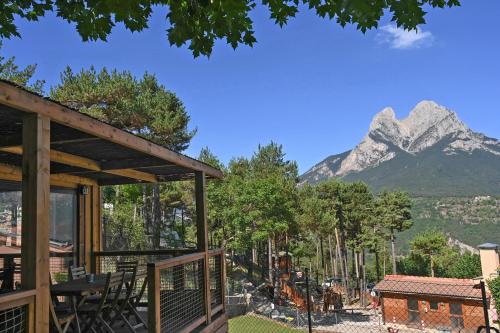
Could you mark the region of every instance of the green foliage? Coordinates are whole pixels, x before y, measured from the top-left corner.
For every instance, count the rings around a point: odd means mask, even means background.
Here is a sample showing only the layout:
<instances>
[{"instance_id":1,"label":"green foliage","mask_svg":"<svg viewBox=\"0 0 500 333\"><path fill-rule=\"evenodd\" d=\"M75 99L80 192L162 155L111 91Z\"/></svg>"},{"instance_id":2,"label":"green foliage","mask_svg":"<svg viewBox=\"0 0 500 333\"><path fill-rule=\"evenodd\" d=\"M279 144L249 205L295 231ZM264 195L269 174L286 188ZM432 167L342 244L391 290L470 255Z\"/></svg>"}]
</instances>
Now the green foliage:
<instances>
[{"instance_id":1,"label":"green foliage","mask_svg":"<svg viewBox=\"0 0 500 333\"><path fill-rule=\"evenodd\" d=\"M378 197L375 210L376 214L376 218L380 220L383 226L392 234L396 231L400 232L409 229L412 225L412 220L411 209L412 203L408 193L397 190L395 191L390 191L384 190Z\"/></svg>"},{"instance_id":2,"label":"green foliage","mask_svg":"<svg viewBox=\"0 0 500 333\"><path fill-rule=\"evenodd\" d=\"M405 275L422 276L431 276L430 268L429 259L419 255L411 254L401 258L397 262L397 269L398 273Z\"/></svg>"},{"instance_id":3,"label":"green foliage","mask_svg":"<svg viewBox=\"0 0 500 333\"><path fill-rule=\"evenodd\" d=\"M442 255L447 247L447 238L443 233L436 230L429 230L425 232L416 236L411 242L411 253L415 255L420 256L429 260L430 266L431 276L435 276L436 269L435 268L435 264L438 256Z\"/></svg>"},{"instance_id":4,"label":"green foliage","mask_svg":"<svg viewBox=\"0 0 500 333\"><path fill-rule=\"evenodd\" d=\"M492 297L495 302L495 306L498 314L499 312L500 314L500 276L497 276L497 277L488 281L487 281Z\"/></svg>"},{"instance_id":5,"label":"green foliage","mask_svg":"<svg viewBox=\"0 0 500 333\"><path fill-rule=\"evenodd\" d=\"M433 274L438 277L465 278L469 279L477 277L481 275L481 265L479 255L468 252L461 254L458 248L449 245L446 235L440 231L434 229L430 229L417 235L410 243L411 247L410 254L398 260L398 272L402 274L411 275L428 276Z\"/></svg>"},{"instance_id":6,"label":"green foliage","mask_svg":"<svg viewBox=\"0 0 500 333\"><path fill-rule=\"evenodd\" d=\"M43 93L43 87L46 81L38 80L31 83L33 77L36 70L36 64L29 65L23 69L20 69L18 65L16 65L15 61L15 57L6 58L0 54L0 79L9 81L14 83L36 93L41 94ZM2 44L0 40L0 50L1 52Z\"/></svg>"},{"instance_id":7,"label":"green foliage","mask_svg":"<svg viewBox=\"0 0 500 333\"><path fill-rule=\"evenodd\" d=\"M412 213L414 224L412 228L399 234L397 241L399 252L401 254L406 253L409 249L410 240L417 234L429 229L435 228L442 231L450 237L471 246L476 246L485 242L496 242L500 237L500 199L492 197L492 199L478 200L473 197L437 197L435 198L419 197L411 199L413 202Z\"/></svg>"},{"instance_id":8,"label":"green foliage","mask_svg":"<svg viewBox=\"0 0 500 333\"><path fill-rule=\"evenodd\" d=\"M15 17L30 21L36 21L47 12L56 12L58 17L75 24L78 32L84 41L91 40L106 40L115 25L119 22L132 32L147 29L153 10L158 10L162 7L168 8L167 20L169 24L167 31L168 39L171 45L181 46L188 42L194 56L210 55L216 40L225 40L233 49L242 44L252 46L256 41L251 12L257 7L259 0L217 0L213 1L197 0L147 0L125 1L101 1L21 0L7 0L0 2L0 38L9 38L20 35L17 28ZM280 26L286 25L300 10L312 9L319 17L333 20L343 27L351 23L363 32L378 27L380 20L387 13L397 25L409 29L415 29L418 25L426 23L424 7L451 7L460 5L459 0L428 0L405 2L395 0L366 2L352 0L348 1L286 0L261 0L262 5L268 9L272 20Z\"/></svg>"},{"instance_id":9,"label":"green foliage","mask_svg":"<svg viewBox=\"0 0 500 333\"><path fill-rule=\"evenodd\" d=\"M137 79L128 71L119 72L115 70L109 71L103 68L99 73L92 67L88 70L83 70L76 74L68 67L61 75L61 82L50 90L51 98L112 125L128 131L174 150L179 151L185 150L196 131L189 131L187 127L190 119L181 101L171 92L158 82L157 78L153 75L145 73L141 79Z\"/></svg>"},{"instance_id":10,"label":"green foliage","mask_svg":"<svg viewBox=\"0 0 500 333\"><path fill-rule=\"evenodd\" d=\"M106 241L110 249L144 249L146 244L144 225L144 221L138 218L138 206L128 202L120 201L119 205L114 205L112 209L104 209L104 222L105 234L111 238Z\"/></svg>"},{"instance_id":11,"label":"green foliage","mask_svg":"<svg viewBox=\"0 0 500 333\"><path fill-rule=\"evenodd\" d=\"M454 278L459 278L466 279L475 278L481 276L482 273L481 268L480 256L476 254L466 253L459 256L457 260L448 268L447 276Z\"/></svg>"}]
</instances>

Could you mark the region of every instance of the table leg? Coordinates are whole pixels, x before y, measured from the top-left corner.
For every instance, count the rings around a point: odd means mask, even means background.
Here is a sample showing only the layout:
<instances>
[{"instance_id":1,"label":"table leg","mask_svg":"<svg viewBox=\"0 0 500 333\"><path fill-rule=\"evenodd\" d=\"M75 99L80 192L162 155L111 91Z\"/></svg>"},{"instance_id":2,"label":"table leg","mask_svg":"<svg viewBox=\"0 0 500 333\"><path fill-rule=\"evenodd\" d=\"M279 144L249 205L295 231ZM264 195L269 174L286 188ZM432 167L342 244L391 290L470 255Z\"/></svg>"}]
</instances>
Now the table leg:
<instances>
[{"instance_id":1,"label":"table leg","mask_svg":"<svg viewBox=\"0 0 500 333\"><path fill-rule=\"evenodd\" d=\"M76 332L79 333L81 332L80 324L77 310L76 301L76 297L72 296L74 297L71 297L71 303L73 310L73 311L75 314L76 328Z\"/></svg>"}]
</instances>

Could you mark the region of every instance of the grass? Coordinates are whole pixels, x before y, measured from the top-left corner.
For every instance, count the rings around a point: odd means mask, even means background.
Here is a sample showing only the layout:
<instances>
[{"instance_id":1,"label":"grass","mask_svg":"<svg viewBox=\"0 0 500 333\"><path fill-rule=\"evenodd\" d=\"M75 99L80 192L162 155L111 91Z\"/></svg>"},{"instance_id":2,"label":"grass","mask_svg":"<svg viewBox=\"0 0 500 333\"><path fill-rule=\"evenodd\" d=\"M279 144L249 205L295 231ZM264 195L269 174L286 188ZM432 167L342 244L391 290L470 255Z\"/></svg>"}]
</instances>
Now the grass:
<instances>
[{"instance_id":1,"label":"grass","mask_svg":"<svg viewBox=\"0 0 500 333\"><path fill-rule=\"evenodd\" d=\"M253 315L246 315L233 318L229 320L229 333L255 333L259 332L278 333L302 333L305 331L296 329L290 328L282 324L274 322L270 319Z\"/></svg>"}]
</instances>

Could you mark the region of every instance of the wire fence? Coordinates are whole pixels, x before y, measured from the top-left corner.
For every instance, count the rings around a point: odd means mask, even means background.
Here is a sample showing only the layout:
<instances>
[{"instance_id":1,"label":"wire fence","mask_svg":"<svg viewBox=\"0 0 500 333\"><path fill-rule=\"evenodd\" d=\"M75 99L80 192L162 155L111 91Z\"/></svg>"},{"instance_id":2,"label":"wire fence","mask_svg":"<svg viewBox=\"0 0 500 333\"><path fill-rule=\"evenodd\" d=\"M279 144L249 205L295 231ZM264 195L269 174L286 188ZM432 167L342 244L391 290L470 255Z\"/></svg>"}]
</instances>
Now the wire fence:
<instances>
[{"instance_id":1,"label":"wire fence","mask_svg":"<svg viewBox=\"0 0 500 333\"><path fill-rule=\"evenodd\" d=\"M309 281L303 272L292 272L287 276L281 274L275 289L266 284L257 287L248 281L243 283L240 292L233 292L227 299L230 333L253 333L266 332L273 333L306 332L366 333L373 332L404 333L430 332L435 333L498 333L499 326L490 295L483 282L473 280L389 275L373 287L356 293L345 289L345 285L339 281L319 286L314 281Z\"/></svg>"},{"instance_id":2,"label":"wire fence","mask_svg":"<svg viewBox=\"0 0 500 333\"><path fill-rule=\"evenodd\" d=\"M21 333L26 331L26 327L28 308L27 304L21 306L15 307L1 311L0 312L0 333Z\"/></svg>"}]
</instances>

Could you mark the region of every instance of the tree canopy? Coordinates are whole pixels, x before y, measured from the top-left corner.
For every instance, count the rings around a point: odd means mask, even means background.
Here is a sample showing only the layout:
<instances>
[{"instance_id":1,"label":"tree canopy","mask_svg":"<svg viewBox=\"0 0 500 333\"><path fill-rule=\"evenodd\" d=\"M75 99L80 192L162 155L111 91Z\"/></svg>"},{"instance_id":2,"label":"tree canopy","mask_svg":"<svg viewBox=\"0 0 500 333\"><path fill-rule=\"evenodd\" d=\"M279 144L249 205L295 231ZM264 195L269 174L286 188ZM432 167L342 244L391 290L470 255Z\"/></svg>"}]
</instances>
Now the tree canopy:
<instances>
[{"instance_id":1,"label":"tree canopy","mask_svg":"<svg viewBox=\"0 0 500 333\"><path fill-rule=\"evenodd\" d=\"M215 41L224 40L234 48L242 44L252 46L256 40L251 12L260 4L269 11L270 19L280 26L286 25L299 11L312 10L318 17L331 19L343 27L350 23L363 32L373 28L377 28L383 16L387 14L397 25L406 29L414 29L425 22L426 9L459 6L460 0L412 0L408 1L390 0L372 0L368 1L352 0L214 0L147 0L125 1L98 1L92 0L72 1L50 0L5 0L0 3L0 38L9 38L20 35L17 25L16 17L29 21L36 21L48 12L53 12L65 21L75 24L78 32L84 41L91 40L106 40L113 28L119 23L132 32L141 31L148 28L153 11L165 7L168 11L166 18L168 22L167 36L170 44L180 46L187 43L194 56L211 54Z\"/></svg>"},{"instance_id":2,"label":"tree canopy","mask_svg":"<svg viewBox=\"0 0 500 333\"><path fill-rule=\"evenodd\" d=\"M36 80L32 82L33 77L36 69L36 65L34 64L29 65L22 69L15 63L15 57L6 58L0 54L0 79L10 81L29 90L37 93L42 94L45 81L41 80ZM0 41L0 51L2 47L2 43Z\"/></svg>"},{"instance_id":3,"label":"tree canopy","mask_svg":"<svg viewBox=\"0 0 500 333\"><path fill-rule=\"evenodd\" d=\"M154 75L146 73L139 79L133 76L131 72L127 71L120 72L116 70L109 71L105 68L98 72L92 66L89 70L84 69L75 74L69 67L61 74L61 82L50 90L51 98L100 120L148 139L156 143L177 151L184 151L197 130L189 130L188 125L190 118L181 100L173 93L160 84Z\"/></svg>"}]
</instances>

